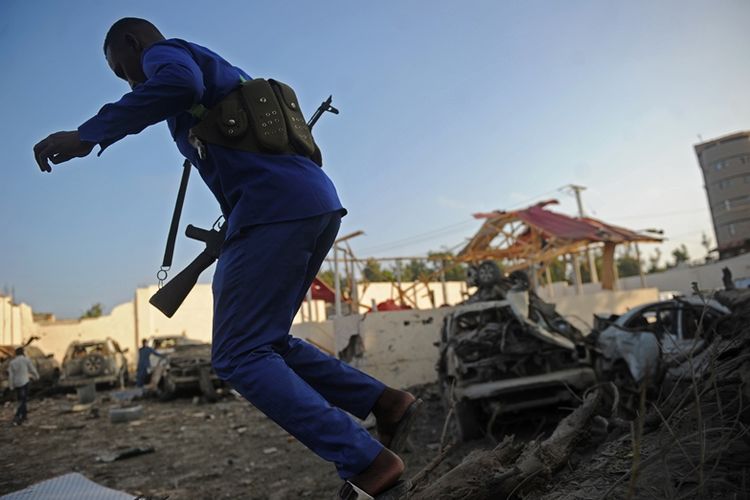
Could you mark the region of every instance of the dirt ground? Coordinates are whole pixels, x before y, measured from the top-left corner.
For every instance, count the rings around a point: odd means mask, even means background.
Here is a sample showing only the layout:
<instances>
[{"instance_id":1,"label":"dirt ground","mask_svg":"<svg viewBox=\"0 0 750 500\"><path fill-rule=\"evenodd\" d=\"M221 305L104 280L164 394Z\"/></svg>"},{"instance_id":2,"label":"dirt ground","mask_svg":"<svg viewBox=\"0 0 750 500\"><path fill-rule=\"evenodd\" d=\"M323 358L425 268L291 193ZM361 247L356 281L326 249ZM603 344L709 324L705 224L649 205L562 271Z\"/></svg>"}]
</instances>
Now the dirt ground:
<instances>
[{"instance_id":1,"label":"dirt ground","mask_svg":"<svg viewBox=\"0 0 750 500\"><path fill-rule=\"evenodd\" d=\"M29 404L29 421L19 428L9 425L16 405L6 402L0 413L0 440L3 444L0 456L0 494L16 491L37 482L70 472L79 472L97 483L133 494L172 499L255 499L332 498L340 483L333 466L320 459L249 404L230 395L213 404L203 403L188 397L165 402L148 398L132 402L144 406L144 418L130 423L111 424L107 413L116 403L106 391L99 391L92 411L71 412L71 408L76 401L74 394L32 399ZM445 414L434 386L413 389L427 402L403 455L407 466L407 475L415 474L437 456ZM97 462L97 457L105 453L132 447L153 447L155 452L108 463ZM463 450L456 447L440 469L452 466L471 449L493 445L479 441Z\"/></svg>"}]
</instances>

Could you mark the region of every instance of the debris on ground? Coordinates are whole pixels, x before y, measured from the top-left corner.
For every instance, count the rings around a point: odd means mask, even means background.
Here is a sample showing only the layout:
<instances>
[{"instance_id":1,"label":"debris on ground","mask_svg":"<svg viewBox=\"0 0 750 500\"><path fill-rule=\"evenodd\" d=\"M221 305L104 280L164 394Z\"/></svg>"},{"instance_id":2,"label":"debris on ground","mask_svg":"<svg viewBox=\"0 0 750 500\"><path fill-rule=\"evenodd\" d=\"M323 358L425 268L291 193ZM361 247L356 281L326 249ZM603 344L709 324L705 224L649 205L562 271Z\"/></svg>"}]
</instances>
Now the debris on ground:
<instances>
[{"instance_id":1,"label":"debris on ground","mask_svg":"<svg viewBox=\"0 0 750 500\"><path fill-rule=\"evenodd\" d=\"M119 450L103 453L96 457L96 462L108 463L147 454L154 453L155 449L152 447L132 447Z\"/></svg>"},{"instance_id":2,"label":"debris on ground","mask_svg":"<svg viewBox=\"0 0 750 500\"><path fill-rule=\"evenodd\" d=\"M706 346L698 353L692 351L673 369L668 370L657 387L645 380L637 385L637 394L631 414L622 413L622 395L616 384L604 382L587 395L579 407L560 422L551 434L544 434L526 443L519 442L512 436L505 436L494 449L475 452L454 468L430 465L416 474L410 499L442 499L539 498L544 500L631 498L645 499L682 498L716 499L747 498L750 493L750 290L726 290L713 297L733 311L705 329L700 315L696 320L696 338L705 340ZM712 307L709 297L700 297L707 310Z\"/></svg>"}]
</instances>

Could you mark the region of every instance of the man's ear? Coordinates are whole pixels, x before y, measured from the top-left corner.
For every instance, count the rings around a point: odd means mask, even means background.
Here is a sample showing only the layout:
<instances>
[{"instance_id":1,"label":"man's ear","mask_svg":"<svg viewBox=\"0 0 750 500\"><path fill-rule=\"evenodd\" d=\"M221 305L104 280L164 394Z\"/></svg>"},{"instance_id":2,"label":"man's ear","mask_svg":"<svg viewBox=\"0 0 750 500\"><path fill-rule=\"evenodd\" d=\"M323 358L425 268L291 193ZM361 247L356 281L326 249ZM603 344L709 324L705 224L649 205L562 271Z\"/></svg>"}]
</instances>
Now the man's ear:
<instances>
[{"instance_id":1,"label":"man's ear","mask_svg":"<svg viewBox=\"0 0 750 500\"><path fill-rule=\"evenodd\" d=\"M124 37L126 45L130 48L139 53L142 51L142 44L140 40L136 36L131 33L126 33Z\"/></svg>"}]
</instances>

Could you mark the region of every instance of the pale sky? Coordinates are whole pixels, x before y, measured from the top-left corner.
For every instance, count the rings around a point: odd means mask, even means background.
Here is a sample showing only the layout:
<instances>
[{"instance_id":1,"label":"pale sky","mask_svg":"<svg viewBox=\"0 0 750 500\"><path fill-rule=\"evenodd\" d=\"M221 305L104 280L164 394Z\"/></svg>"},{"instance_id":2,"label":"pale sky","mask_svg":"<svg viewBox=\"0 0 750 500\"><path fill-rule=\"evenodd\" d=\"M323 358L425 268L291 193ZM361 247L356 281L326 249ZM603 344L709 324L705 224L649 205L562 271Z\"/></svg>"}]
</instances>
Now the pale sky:
<instances>
[{"instance_id":1,"label":"pale sky","mask_svg":"<svg viewBox=\"0 0 750 500\"><path fill-rule=\"evenodd\" d=\"M62 317L76 317L97 301L107 309L132 299L136 287L155 283L183 161L162 123L113 145L104 155L66 163L50 175L40 173L33 160L31 146L52 131L74 129L106 103L117 100L128 88L109 71L102 53L103 37L112 22L127 15L149 18L169 37L183 38L209 47L254 76L277 78L294 86L308 115L330 93L342 114L325 116L315 130L329 173L348 211L341 233L364 229L366 235L350 241L358 257L415 255L459 245L480 227L472 212L516 208L554 196L562 202L555 210L575 214L575 200L558 188L571 183L585 185L584 208L594 217L635 229L662 228L669 239L662 247L664 255L683 242L694 258L702 257L701 232L714 239L703 183L692 146L699 141L750 128L748 48L750 44L750 1L592 1L297 1L151 2L41 1L5 0L0 3L0 96L2 149L0 287L15 290L16 299ZM182 222L209 226L220 212L209 192L194 174ZM179 238L174 268L181 268L201 250L198 243ZM652 254L654 245L645 245L644 254Z\"/></svg>"}]
</instances>

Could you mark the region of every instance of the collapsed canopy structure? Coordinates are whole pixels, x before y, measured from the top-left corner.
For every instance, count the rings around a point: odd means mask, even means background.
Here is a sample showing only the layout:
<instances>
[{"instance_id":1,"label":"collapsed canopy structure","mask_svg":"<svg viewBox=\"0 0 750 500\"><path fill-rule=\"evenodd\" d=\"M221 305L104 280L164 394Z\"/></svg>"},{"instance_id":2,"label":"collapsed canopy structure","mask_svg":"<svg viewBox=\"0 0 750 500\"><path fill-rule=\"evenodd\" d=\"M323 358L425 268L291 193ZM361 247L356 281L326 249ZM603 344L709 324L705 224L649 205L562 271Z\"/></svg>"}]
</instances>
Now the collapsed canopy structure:
<instances>
[{"instance_id":1,"label":"collapsed canopy structure","mask_svg":"<svg viewBox=\"0 0 750 500\"><path fill-rule=\"evenodd\" d=\"M614 252L616 245L624 243L651 242L662 242L660 238L605 223L597 219L586 217L573 217L547 210L547 206L557 204L557 200L547 200L527 208L513 211L498 211L474 214L474 218L485 219L484 224L457 256L462 262L477 262L488 259L507 261L506 271L525 268L535 269L547 266L555 258L569 254L573 256L577 268L577 254L592 245L603 246L602 289L612 289L616 278Z\"/></svg>"}]
</instances>

